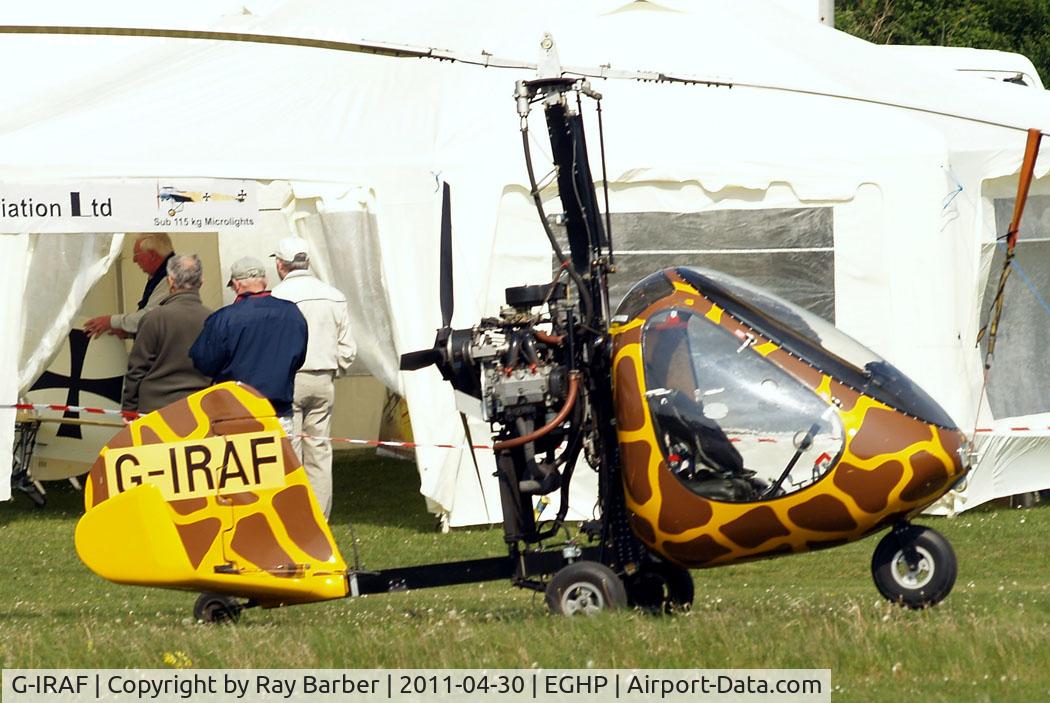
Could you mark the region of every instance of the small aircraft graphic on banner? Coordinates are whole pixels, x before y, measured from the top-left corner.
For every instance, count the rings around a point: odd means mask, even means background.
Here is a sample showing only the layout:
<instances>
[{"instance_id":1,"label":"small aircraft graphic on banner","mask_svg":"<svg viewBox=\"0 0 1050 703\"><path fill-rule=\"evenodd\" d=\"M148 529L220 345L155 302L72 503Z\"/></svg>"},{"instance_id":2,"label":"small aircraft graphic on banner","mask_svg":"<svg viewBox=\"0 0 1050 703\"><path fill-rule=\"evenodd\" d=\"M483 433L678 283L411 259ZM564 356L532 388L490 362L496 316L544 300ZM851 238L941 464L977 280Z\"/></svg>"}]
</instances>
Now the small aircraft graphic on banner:
<instances>
[{"instance_id":1,"label":"small aircraft graphic on banner","mask_svg":"<svg viewBox=\"0 0 1050 703\"><path fill-rule=\"evenodd\" d=\"M163 186L158 188L158 208L162 202L170 203L167 213L170 216L174 216L182 210L185 203L192 202L233 201L244 203L248 195L244 189L233 195L224 193L206 192L181 190L172 186Z\"/></svg>"}]
</instances>

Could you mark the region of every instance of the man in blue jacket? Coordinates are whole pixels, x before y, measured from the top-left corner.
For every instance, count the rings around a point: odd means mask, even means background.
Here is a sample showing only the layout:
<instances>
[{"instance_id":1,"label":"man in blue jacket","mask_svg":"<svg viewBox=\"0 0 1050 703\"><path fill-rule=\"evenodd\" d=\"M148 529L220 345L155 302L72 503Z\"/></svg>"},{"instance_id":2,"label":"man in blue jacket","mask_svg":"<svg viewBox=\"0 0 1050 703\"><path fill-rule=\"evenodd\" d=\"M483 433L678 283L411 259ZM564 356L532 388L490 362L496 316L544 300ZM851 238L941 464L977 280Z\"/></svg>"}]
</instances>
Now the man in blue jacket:
<instances>
[{"instance_id":1,"label":"man in blue jacket","mask_svg":"<svg viewBox=\"0 0 1050 703\"><path fill-rule=\"evenodd\" d=\"M263 262L251 257L245 257L233 263L228 285L237 294L235 301L210 315L189 353L197 369L216 383L233 380L248 384L269 399L286 433L292 435L292 407L295 375L305 360L308 338L307 322L294 303L270 296Z\"/></svg>"}]
</instances>

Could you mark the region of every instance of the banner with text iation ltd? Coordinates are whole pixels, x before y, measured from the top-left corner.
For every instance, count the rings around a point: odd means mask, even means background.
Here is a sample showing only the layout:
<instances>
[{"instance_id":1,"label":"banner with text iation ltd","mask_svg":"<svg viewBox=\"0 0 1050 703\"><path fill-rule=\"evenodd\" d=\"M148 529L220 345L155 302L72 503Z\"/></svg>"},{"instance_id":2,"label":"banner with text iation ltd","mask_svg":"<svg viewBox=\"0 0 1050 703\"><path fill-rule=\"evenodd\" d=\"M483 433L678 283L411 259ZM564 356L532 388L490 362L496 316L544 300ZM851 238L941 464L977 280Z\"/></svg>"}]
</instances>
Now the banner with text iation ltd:
<instances>
[{"instance_id":1,"label":"banner with text iation ltd","mask_svg":"<svg viewBox=\"0 0 1050 703\"><path fill-rule=\"evenodd\" d=\"M0 182L0 233L70 233L119 232L205 232L252 229L258 222L257 184L255 180L178 178L174 179L122 179L20 183Z\"/></svg>"}]
</instances>

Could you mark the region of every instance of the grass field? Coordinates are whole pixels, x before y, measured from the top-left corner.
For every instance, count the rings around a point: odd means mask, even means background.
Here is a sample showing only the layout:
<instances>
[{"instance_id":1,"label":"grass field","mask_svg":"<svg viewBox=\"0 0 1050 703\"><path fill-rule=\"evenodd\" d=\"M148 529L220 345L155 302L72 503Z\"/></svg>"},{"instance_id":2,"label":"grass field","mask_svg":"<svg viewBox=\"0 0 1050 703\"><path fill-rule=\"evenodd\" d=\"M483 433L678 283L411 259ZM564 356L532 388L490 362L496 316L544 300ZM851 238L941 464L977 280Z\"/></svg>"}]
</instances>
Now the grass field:
<instances>
[{"instance_id":1,"label":"grass field","mask_svg":"<svg viewBox=\"0 0 1050 703\"><path fill-rule=\"evenodd\" d=\"M193 594L114 585L91 574L73 552L73 531L81 509L81 496L63 484L49 484L49 507L35 511L24 498L0 505L0 664L4 667L163 667L368 668L374 667L831 668L835 701L1030 701L1050 699L1050 554L1042 539L1050 533L1050 509L974 511L952 519L931 518L923 521L949 536L960 560L955 591L937 608L914 613L891 605L880 599L868 573L874 539L823 552L694 573L697 597L691 613L659 618L631 611L572 620L548 615L541 596L496 583L374 596L284 609L247 611L235 627L215 627L193 621ZM337 459L334 534L348 561L352 561L351 518L364 567L376 568L497 555L503 550L499 529L476 529L437 534L433 517L426 513L413 466L361 453Z\"/></svg>"}]
</instances>

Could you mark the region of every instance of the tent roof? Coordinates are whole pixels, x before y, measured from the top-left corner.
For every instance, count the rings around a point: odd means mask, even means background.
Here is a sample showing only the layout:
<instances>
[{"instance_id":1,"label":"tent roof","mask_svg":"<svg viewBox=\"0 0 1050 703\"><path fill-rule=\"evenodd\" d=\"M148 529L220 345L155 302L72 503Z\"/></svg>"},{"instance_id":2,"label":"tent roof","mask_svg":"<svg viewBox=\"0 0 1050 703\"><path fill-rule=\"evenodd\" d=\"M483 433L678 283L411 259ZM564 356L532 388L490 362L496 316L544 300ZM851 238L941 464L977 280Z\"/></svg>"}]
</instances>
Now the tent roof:
<instances>
[{"instance_id":1,"label":"tent roof","mask_svg":"<svg viewBox=\"0 0 1050 703\"><path fill-rule=\"evenodd\" d=\"M932 69L925 71L872 45L757 0L694 3L593 1L567 4L544 0L527 5L497 6L478 0L438 4L391 0L380 11L364 0L334 4L317 0L293 0L260 19L235 18L237 31L334 39L366 40L536 61L542 32L553 32L563 65L639 69L764 87L760 90L594 81L609 99L609 128L626 164L667 163L669 156L686 168L732 164L769 173L768 163L798 163L807 154L824 169L844 160L857 167L892 154L944 153L943 138L914 119L927 113L884 110L880 104L903 104L931 111L968 115L991 123L1050 128L1050 99L1039 91L976 94L970 81ZM319 180L368 180L373 173L406 167L451 170L476 167L479 155L492 165L508 164L504 178L519 183L521 172L509 86L530 72L270 45L144 38L141 49L117 68L69 83L52 76L53 93L0 117L0 165L7 178L119 176L217 176ZM84 37L50 37L63 43L66 63L79 61L86 46ZM987 128L982 139L994 145L1023 142L1008 130ZM979 125L950 120L953 138L982 132ZM807 175L784 172L773 177L805 182ZM16 40L24 46L25 37L2 36L0 46ZM228 17L214 26L229 27Z\"/></svg>"},{"instance_id":2,"label":"tent roof","mask_svg":"<svg viewBox=\"0 0 1050 703\"><path fill-rule=\"evenodd\" d=\"M1042 89L1044 85L1032 61L1022 54L993 50L957 47L904 45L881 45L879 50L909 60L921 60L929 65L948 70L977 75L981 77L995 77L1001 80L1019 74L1025 78L1029 86Z\"/></svg>"}]
</instances>

